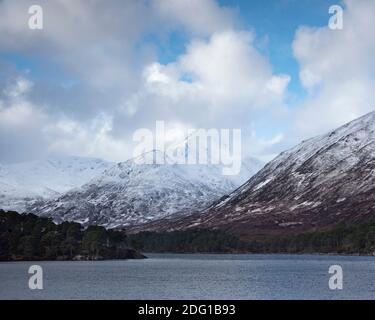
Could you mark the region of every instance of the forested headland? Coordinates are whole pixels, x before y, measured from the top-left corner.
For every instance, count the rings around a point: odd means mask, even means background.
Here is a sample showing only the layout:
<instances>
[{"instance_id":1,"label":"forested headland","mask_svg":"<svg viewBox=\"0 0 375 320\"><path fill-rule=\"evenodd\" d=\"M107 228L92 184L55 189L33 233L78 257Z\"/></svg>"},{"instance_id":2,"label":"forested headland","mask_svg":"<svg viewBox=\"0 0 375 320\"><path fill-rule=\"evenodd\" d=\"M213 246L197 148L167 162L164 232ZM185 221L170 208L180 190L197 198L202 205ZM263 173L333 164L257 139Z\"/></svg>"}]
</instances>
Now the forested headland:
<instances>
[{"instance_id":1,"label":"forested headland","mask_svg":"<svg viewBox=\"0 0 375 320\"><path fill-rule=\"evenodd\" d=\"M6 212L0 209L0 261L43 260L91 260L114 259L126 259L143 258L144 256L137 251L128 246L125 232L120 231L108 230L100 226L89 226L86 230L79 223L71 222L64 222L60 224L55 224L51 219L47 218L39 217L33 214L19 214L16 212Z\"/></svg>"}]
</instances>

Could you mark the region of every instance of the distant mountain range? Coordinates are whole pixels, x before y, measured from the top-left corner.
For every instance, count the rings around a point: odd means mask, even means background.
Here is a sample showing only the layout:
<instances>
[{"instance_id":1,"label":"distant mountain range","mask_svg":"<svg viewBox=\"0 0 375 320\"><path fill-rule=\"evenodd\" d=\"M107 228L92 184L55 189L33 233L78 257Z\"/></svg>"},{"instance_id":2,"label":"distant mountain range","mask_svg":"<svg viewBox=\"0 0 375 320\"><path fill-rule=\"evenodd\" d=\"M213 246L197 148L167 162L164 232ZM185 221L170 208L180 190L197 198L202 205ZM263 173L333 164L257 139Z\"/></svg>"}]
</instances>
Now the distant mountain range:
<instances>
[{"instance_id":1,"label":"distant mountain range","mask_svg":"<svg viewBox=\"0 0 375 320\"><path fill-rule=\"evenodd\" d=\"M7 210L27 211L43 216L52 217L57 223L66 220L79 222L85 225L99 224L110 228L140 224L169 216L188 214L207 207L243 183L263 166L263 163L253 158L247 158L243 160L240 174L235 176L223 176L221 165L179 165L137 164L139 159L132 159L121 163L115 164L98 159L71 157L52 157L45 160L4 166L0 170L0 208ZM167 157L167 155L157 150L139 157Z\"/></svg>"},{"instance_id":2,"label":"distant mountain range","mask_svg":"<svg viewBox=\"0 0 375 320\"><path fill-rule=\"evenodd\" d=\"M73 188L78 187L84 184L113 165L113 163L107 162L96 158L52 156L43 160L20 163L5 165L0 165L0 208L12 210L24 211L28 205L38 199L43 199L56 197L65 192Z\"/></svg>"},{"instance_id":3,"label":"distant mountain range","mask_svg":"<svg viewBox=\"0 0 375 320\"><path fill-rule=\"evenodd\" d=\"M369 220L375 213L375 111L326 134L304 141L290 150L283 152L244 184L229 195L221 199L202 212L179 218L154 222L132 231L148 230L161 231L180 230L196 228L222 229L245 240L250 240L327 229L342 222L353 223Z\"/></svg>"},{"instance_id":4,"label":"distant mountain range","mask_svg":"<svg viewBox=\"0 0 375 320\"><path fill-rule=\"evenodd\" d=\"M27 211L36 212L40 215L53 217L55 221L69 220L79 222L83 224L97 224L112 228L133 225L137 225L169 216L184 215L208 207L212 202L217 200L237 187L258 171L262 167L262 163L254 159L246 159L240 175L234 176L223 176L219 165L181 165L139 164L133 159L114 165L78 188L73 189L56 198L50 200L36 202ZM158 151L152 151L157 156L164 156Z\"/></svg>"},{"instance_id":5,"label":"distant mountain range","mask_svg":"<svg viewBox=\"0 0 375 320\"><path fill-rule=\"evenodd\" d=\"M252 157L243 160L241 173L236 176L222 176L222 165L188 165L136 164L140 158L114 164L97 159L77 158L51 158L44 161L4 166L0 166L0 208L33 212L39 215L51 217L57 222L66 220L79 222L85 225L97 224L111 228L127 227L130 232L149 230L156 231L186 230L197 228L223 230L244 240L264 239L268 237L298 234L308 231L323 231L342 223L360 223L374 217L375 209L375 111L324 135L307 140L281 154L262 168L263 164ZM158 150L139 156L156 158L168 156Z\"/></svg>"}]
</instances>

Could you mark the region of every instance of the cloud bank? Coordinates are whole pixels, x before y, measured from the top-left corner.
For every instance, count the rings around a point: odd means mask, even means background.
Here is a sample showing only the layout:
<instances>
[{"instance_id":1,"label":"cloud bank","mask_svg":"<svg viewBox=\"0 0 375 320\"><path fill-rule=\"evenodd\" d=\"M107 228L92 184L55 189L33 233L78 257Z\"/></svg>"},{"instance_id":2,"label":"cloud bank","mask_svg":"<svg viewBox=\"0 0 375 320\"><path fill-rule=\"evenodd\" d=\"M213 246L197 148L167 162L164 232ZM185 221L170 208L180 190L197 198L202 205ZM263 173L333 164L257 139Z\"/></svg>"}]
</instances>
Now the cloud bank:
<instances>
[{"instance_id":1,"label":"cloud bank","mask_svg":"<svg viewBox=\"0 0 375 320\"><path fill-rule=\"evenodd\" d=\"M245 152L268 159L301 139L322 133L374 109L375 39L371 18L375 15L375 3L371 0L345 0L344 30L301 26L296 32L292 46L294 56L300 68L300 81L307 95L298 106L288 106L290 75L277 73L267 56L259 51L256 30L243 29L239 10L235 7L225 7L212 0L87 1L83 0L38 1L44 11L44 29L40 31L28 29L28 7L35 2L26 0L2 0L0 4L0 162L23 161L53 153L95 156L115 161L123 161L131 157L133 148L132 135L139 128L153 129L157 120L164 120L172 128L241 128L243 133ZM163 52L177 46L172 55L165 59Z\"/></svg>"}]
</instances>

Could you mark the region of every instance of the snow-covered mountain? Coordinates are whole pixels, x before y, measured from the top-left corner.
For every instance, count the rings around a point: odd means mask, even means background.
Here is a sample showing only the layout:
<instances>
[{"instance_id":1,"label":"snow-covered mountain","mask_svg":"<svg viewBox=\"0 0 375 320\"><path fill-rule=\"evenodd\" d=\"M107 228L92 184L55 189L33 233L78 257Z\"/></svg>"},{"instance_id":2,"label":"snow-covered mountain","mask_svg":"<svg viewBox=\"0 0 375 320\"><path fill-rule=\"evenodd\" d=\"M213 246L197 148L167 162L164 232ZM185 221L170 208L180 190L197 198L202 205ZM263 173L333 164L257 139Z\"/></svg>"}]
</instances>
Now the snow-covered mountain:
<instances>
[{"instance_id":1,"label":"snow-covered mountain","mask_svg":"<svg viewBox=\"0 0 375 320\"><path fill-rule=\"evenodd\" d=\"M114 164L100 159L80 157L49 157L43 160L20 163L5 165L0 165L0 208L5 209L23 211L29 203L34 201L39 198L48 198L55 197L73 188L78 187L87 182L95 176L101 173Z\"/></svg>"},{"instance_id":2,"label":"snow-covered mountain","mask_svg":"<svg viewBox=\"0 0 375 320\"><path fill-rule=\"evenodd\" d=\"M45 216L53 217L56 222L65 220L78 221L84 224L99 224L108 227L115 227L141 224L171 215L187 214L199 209L203 209L224 195L230 192L258 171L264 165L259 161L253 158L243 160L242 170L239 176L224 176L220 165L143 164L138 164L140 159L133 159L114 165L79 188L71 190L59 197L49 201L40 201L28 209L33 212ZM154 151L140 157L167 157L164 152Z\"/></svg>"},{"instance_id":3,"label":"snow-covered mountain","mask_svg":"<svg viewBox=\"0 0 375 320\"><path fill-rule=\"evenodd\" d=\"M327 134L310 139L281 154L268 164L247 182L228 196L215 203L203 213L195 214L179 219L156 222L148 226L148 230L161 230L184 229L193 227L216 228L221 228L233 233L245 239L256 239L269 236L303 232L304 231L328 228L341 222L350 223L367 219L375 216L375 112L372 112L341 127Z\"/></svg>"}]
</instances>

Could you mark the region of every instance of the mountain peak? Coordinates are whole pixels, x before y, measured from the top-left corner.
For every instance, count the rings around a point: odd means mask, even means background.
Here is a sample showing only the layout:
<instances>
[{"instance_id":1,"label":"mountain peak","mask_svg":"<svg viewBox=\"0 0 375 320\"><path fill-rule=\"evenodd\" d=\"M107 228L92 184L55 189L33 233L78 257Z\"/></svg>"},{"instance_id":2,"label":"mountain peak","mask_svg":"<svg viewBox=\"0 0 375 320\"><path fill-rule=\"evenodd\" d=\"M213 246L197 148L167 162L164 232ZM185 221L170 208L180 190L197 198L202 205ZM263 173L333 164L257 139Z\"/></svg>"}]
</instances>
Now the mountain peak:
<instances>
[{"instance_id":1,"label":"mountain peak","mask_svg":"<svg viewBox=\"0 0 375 320\"><path fill-rule=\"evenodd\" d=\"M184 229L194 225L205 228L223 228L245 239L257 239L268 236L279 236L285 234L295 234L307 231L328 228L341 222L346 223L352 223L373 217L375 209L375 111L348 123L326 134L312 138L282 153L268 164L239 188L207 210L204 215L192 216L178 222L174 221L174 228Z\"/></svg>"},{"instance_id":2,"label":"mountain peak","mask_svg":"<svg viewBox=\"0 0 375 320\"><path fill-rule=\"evenodd\" d=\"M30 208L30 212L37 212L43 215L53 217L55 221L72 220L86 224L98 224L113 228L119 226L137 225L157 219L174 215L185 215L194 211L203 209L237 187L260 169L261 165L255 162L250 162L245 165L240 175L236 176L223 176L219 165L195 165L183 164L179 165L145 164L136 164L140 160L151 159L147 157L164 157L164 153L158 150L153 150L127 161L115 164L79 188L67 192L55 199L42 202Z\"/></svg>"}]
</instances>

